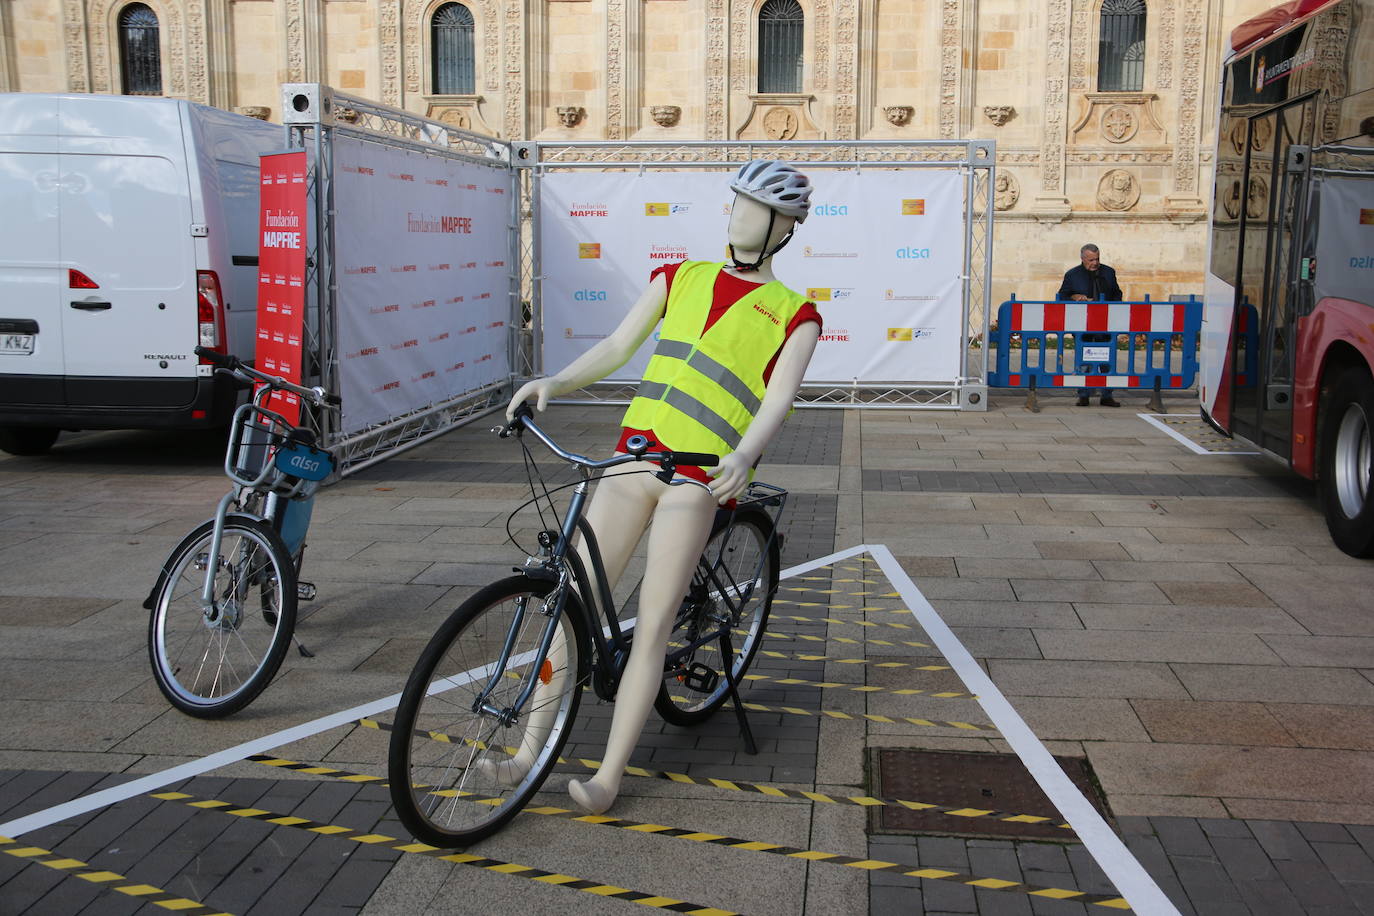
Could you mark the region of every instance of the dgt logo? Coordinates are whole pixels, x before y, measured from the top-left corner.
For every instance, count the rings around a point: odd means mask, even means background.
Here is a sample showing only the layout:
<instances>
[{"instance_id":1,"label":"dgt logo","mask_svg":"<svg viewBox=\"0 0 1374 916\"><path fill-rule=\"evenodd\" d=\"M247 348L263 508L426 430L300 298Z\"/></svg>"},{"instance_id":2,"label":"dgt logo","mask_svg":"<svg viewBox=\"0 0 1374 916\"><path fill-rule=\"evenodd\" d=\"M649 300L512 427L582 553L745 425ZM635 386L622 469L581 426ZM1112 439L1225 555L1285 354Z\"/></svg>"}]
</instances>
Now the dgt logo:
<instances>
[{"instance_id":1,"label":"dgt logo","mask_svg":"<svg viewBox=\"0 0 1374 916\"><path fill-rule=\"evenodd\" d=\"M920 216L925 215L925 199L903 199L901 203L901 214L907 216L911 215Z\"/></svg>"},{"instance_id":2,"label":"dgt logo","mask_svg":"<svg viewBox=\"0 0 1374 916\"><path fill-rule=\"evenodd\" d=\"M579 259L600 259L601 255L601 247L600 243L578 243L578 255Z\"/></svg>"},{"instance_id":3,"label":"dgt logo","mask_svg":"<svg viewBox=\"0 0 1374 916\"><path fill-rule=\"evenodd\" d=\"M604 290L581 289L576 291L574 295L574 301L607 301L607 292Z\"/></svg>"}]
</instances>

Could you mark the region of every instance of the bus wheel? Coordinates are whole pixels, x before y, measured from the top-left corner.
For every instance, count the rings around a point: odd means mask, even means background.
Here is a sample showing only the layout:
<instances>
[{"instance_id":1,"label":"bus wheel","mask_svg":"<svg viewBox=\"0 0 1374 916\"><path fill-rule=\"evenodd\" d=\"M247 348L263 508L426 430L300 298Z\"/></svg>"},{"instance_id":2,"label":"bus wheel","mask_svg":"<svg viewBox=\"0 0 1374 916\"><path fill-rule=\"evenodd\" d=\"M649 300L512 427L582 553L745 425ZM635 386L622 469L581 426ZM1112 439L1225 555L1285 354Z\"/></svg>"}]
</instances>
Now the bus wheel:
<instances>
[{"instance_id":1,"label":"bus wheel","mask_svg":"<svg viewBox=\"0 0 1374 916\"><path fill-rule=\"evenodd\" d=\"M1374 382L1367 373L1359 369L1348 369L1338 377L1325 404L1321 420L1322 436L1321 442L1322 468L1321 495L1328 527L1334 542L1343 552L1358 557L1374 557L1374 483L1370 480L1374 470L1374 454L1371 450L1371 431L1374 427Z\"/></svg>"}]
</instances>

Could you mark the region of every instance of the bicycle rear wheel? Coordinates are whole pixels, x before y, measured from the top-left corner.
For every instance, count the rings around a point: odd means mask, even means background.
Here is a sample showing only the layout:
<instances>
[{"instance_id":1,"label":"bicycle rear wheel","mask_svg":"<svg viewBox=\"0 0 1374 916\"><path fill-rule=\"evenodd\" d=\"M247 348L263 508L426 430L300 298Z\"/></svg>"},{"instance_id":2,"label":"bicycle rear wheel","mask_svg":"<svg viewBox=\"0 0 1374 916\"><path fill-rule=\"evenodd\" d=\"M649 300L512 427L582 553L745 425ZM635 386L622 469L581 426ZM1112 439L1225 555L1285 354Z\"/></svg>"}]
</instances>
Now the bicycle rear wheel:
<instances>
[{"instance_id":1,"label":"bicycle rear wheel","mask_svg":"<svg viewBox=\"0 0 1374 916\"><path fill-rule=\"evenodd\" d=\"M279 535L267 524L250 516L232 514L226 517L213 586L214 607L207 611L202 606L202 593L208 572L208 559L214 521L206 522L187 535L170 556L152 598L148 640L150 659L157 686L177 709L199 718L219 718L240 710L258 696L276 673L289 645L296 619L297 583L295 567Z\"/></svg>"},{"instance_id":2,"label":"bicycle rear wheel","mask_svg":"<svg viewBox=\"0 0 1374 916\"><path fill-rule=\"evenodd\" d=\"M399 818L417 839L438 847L467 845L492 833L517 814L544 781L567 740L576 715L585 674L582 608L571 593L556 620L542 614L554 584L518 575L489 585L463 603L442 625L423 652L404 689L391 734L388 760L391 796ZM486 704L501 711L512 707L530 677L540 679L524 708L508 718L474 708L483 689L495 682ZM547 657L540 664L538 648L547 626L555 627ZM503 671L496 671L506 639L511 639L509 659Z\"/></svg>"},{"instance_id":3,"label":"bicycle rear wheel","mask_svg":"<svg viewBox=\"0 0 1374 916\"><path fill-rule=\"evenodd\" d=\"M778 544L769 515L755 508L737 510L732 520L713 534L704 552L686 602L669 637L669 653L716 633L728 621L735 655L731 671L736 682L744 676L760 647L778 580L780 561ZM713 689L702 693L687 686L684 675L665 677L655 699L655 709L670 724L685 726L700 724L722 706L730 692L718 637L711 638L679 661L682 669L698 664L708 667L718 676Z\"/></svg>"}]
</instances>

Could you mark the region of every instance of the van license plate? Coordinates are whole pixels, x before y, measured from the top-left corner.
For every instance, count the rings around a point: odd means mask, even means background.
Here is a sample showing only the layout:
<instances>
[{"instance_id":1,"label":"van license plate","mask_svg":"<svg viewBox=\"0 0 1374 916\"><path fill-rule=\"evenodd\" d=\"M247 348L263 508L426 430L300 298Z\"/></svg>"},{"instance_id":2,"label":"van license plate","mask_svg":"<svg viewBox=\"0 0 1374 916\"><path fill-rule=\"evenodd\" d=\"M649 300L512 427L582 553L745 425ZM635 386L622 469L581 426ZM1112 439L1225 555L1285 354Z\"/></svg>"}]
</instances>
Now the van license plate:
<instances>
[{"instance_id":1,"label":"van license plate","mask_svg":"<svg viewBox=\"0 0 1374 916\"><path fill-rule=\"evenodd\" d=\"M34 351L34 335L26 334L1 334L0 339L0 354L11 355L31 355Z\"/></svg>"}]
</instances>

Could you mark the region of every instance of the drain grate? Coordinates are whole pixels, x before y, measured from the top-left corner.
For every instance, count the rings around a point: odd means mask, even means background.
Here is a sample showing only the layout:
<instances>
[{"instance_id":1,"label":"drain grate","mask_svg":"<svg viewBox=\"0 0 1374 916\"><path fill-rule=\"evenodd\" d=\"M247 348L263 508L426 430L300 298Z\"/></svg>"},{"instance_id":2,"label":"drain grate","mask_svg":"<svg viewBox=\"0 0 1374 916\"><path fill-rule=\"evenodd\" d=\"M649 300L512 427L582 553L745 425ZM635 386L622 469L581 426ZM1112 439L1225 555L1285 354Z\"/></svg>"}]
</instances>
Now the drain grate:
<instances>
[{"instance_id":1,"label":"drain grate","mask_svg":"<svg viewBox=\"0 0 1374 916\"><path fill-rule=\"evenodd\" d=\"M872 760L876 795L958 808L992 809L1006 816L1021 814L1044 816L1053 819L1042 823L1007 822L995 816L968 817L889 806L873 808L870 817L870 833L884 834L938 833L944 835L1010 839L1032 838L1076 842L1074 833L1056 825L1063 821L1018 756L1007 754L972 753L900 749L874 749ZM1091 778L1085 759L1054 757L1075 784L1106 819L1111 817Z\"/></svg>"}]
</instances>

